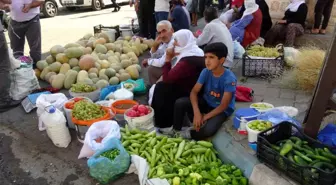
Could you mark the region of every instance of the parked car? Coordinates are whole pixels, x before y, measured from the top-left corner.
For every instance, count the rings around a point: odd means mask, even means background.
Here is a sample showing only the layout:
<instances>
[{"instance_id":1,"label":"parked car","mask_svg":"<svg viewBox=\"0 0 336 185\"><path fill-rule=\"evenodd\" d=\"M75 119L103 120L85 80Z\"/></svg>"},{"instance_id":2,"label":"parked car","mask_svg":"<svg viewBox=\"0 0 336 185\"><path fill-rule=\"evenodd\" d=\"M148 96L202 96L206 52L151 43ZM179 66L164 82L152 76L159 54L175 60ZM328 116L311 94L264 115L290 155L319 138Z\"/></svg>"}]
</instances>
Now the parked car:
<instances>
[{"instance_id":1,"label":"parked car","mask_svg":"<svg viewBox=\"0 0 336 185\"><path fill-rule=\"evenodd\" d=\"M57 15L58 13L59 8L63 7L62 6L62 5L59 0L45 0L45 2L41 7L41 13L46 17L53 17Z\"/></svg>"},{"instance_id":2,"label":"parked car","mask_svg":"<svg viewBox=\"0 0 336 185\"><path fill-rule=\"evenodd\" d=\"M63 6L64 7L69 10L72 11L78 8L89 7L96 11L96 10L100 10L106 6L113 4L111 0L60 0L60 2ZM128 4L129 0L117 0L116 2L119 4Z\"/></svg>"}]
</instances>

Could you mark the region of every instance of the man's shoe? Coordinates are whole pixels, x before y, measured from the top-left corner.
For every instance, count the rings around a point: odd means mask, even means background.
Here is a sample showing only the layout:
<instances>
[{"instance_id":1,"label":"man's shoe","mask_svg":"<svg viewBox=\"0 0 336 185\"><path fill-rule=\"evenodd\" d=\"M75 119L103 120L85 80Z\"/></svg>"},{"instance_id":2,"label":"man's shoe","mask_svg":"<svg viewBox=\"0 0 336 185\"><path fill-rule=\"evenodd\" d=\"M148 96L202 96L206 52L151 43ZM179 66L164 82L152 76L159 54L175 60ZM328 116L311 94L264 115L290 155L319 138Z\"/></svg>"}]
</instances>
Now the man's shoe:
<instances>
[{"instance_id":1,"label":"man's shoe","mask_svg":"<svg viewBox=\"0 0 336 185\"><path fill-rule=\"evenodd\" d=\"M111 12L117 12L119 10L115 9Z\"/></svg>"},{"instance_id":2,"label":"man's shoe","mask_svg":"<svg viewBox=\"0 0 336 185\"><path fill-rule=\"evenodd\" d=\"M0 113L8 111L13 108L19 105L20 105L21 101L19 100L12 100L5 102L6 103L0 105Z\"/></svg>"}]
</instances>

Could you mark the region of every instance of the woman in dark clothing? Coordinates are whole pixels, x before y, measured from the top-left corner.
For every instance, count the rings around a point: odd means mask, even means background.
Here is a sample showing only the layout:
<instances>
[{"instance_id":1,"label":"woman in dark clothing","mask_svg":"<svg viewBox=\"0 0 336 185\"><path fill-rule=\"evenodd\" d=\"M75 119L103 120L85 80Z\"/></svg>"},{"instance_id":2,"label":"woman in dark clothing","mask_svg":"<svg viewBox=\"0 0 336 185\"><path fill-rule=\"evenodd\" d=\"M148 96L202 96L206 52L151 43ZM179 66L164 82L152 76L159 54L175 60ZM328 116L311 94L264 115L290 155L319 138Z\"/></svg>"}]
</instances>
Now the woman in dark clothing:
<instances>
[{"instance_id":1,"label":"woman in dark clothing","mask_svg":"<svg viewBox=\"0 0 336 185\"><path fill-rule=\"evenodd\" d=\"M139 22L140 28L140 36L142 37L155 39L156 35L156 26L155 21L154 10L155 0L135 0L136 7L138 7L138 13L140 18Z\"/></svg>"},{"instance_id":2,"label":"woman in dark clothing","mask_svg":"<svg viewBox=\"0 0 336 185\"><path fill-rule=\"evenodd\" d=\"M312 31L313 34L319 34L317 33L324 34L326 33L326 29L328 25L332 10L333 6L334 0L318 0L315 7L315 19L314 28ZM323 17L322 27L320 27L321 25L322 15Z\"/></svg>"},{"instance_id":3,"label":"woman in dark clothing","mask_svg":"<svg viewBox=\"0 0 336 185\"><path fill-rule=\"evenodd\" d=\"M272 20L269 12L269 8L265 0L256 0L256 4L260 5L259 6L259 8L262 13L262 24L261 28L260 37L264 38L267 32L271 29L272 25ZM245 8L244 3L240 10L240 14L239 18L241 18L245 10Z\"/></svg>"},{"instance_id":4,"label":"woman in dark clothing","mask_svg":"<svg viewBox=\"0 0 336 185\"><path fill-rule=\"evenodd\" d=\"M174 33L175 44L174 42L174 48L169 48L166 53L166 61L163 67L162 81L156 84L153 97L152 106L155 112L155 126L165 133L164 128L170 128L173 123L173 113L175 101L179 98L184 97L188 97L193 87L196 82L201 71L205 68L204 55L203 51L196 45L196 39L191 31L184 29ZM174 55L176 58L176 62L173 62Z\"/></svg>"},{"instance_id":5,"label":"woman in dark clothing","mask_svg":"<svg viewBox=\"0 0 336 185\"><path fill-rule=\"evenodd\" d=\"M277 41L279 41L285 39L285 45L288 46L293 46L295 41L295 38L304 34L305 21L307 16L308 8L304 0L291 0L291 2L286 9L285 15L283 19L277 22L277 24L271 28L271 30L266 34L265 39L265 44L268 45L275 45Z\"/></svg>"}]
</instances>

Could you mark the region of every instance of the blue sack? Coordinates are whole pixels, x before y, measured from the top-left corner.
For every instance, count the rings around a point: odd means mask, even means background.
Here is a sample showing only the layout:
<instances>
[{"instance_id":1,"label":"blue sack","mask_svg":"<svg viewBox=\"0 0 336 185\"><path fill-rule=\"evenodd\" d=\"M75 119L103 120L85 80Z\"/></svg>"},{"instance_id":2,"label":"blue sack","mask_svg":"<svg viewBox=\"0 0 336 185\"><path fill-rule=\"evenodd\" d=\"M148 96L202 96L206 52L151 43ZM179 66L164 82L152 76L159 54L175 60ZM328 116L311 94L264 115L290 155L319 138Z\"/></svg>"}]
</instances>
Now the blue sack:
<instances>
[{"instance_id":1,"label":"blue sack","mask_svg":"<svg viewBox=\"0 0 336 185\"><path fill-rule=\"evenodd\" d=\"M282 122L286 122L286 121L294 124L300 128L302 128L301 123L289 116L285 113L279 110L275 109L268 111L262 114L256 119L261 120L269 121L273 123L273 125L276 125Z\"/></svg>"},{"instance_id":2,"label":"blue sack","mask_svg":"<svg viewBox=\"0 0 336 185\"><path fill-rule=\"evenodd\" d=\"M336 125L331 123L330 122L327 126L320 131L317 137L318 137L318 140L324 144L335 148L336 146Z\"/></svg>"},{"instance_id":3,"label":"blue sack","mask_svg":"<svg viewBox=\"0 0 336 185\"><path fill-rule=\"evenodd\" d=\"M111 138L111 139L107 141L103 149L102 150L98 150L87 162L89 169L91 177L92 177L97 180L102 184L106 184L113 180L117 179L119 177L128 170L131 160L130 156L122 145L122 144L119 139L113 138ZM117 149L119 150L119 154L113 161L105 157L99 156L103 153L113 149Z\"/></svg>"},{"instance_id":4,"label":"blue sack","mask_svg":"<svg viewBox=\"0 0 336 185\"><path fill-rule=\"evenodd\" d=\"M111 85L106 87L102 89L100 93L100 97L99 100L105 100L108 95L112 92L114 92L122 87L121 86L120 84L118 85Z\"/></svg>"}]
</instances>

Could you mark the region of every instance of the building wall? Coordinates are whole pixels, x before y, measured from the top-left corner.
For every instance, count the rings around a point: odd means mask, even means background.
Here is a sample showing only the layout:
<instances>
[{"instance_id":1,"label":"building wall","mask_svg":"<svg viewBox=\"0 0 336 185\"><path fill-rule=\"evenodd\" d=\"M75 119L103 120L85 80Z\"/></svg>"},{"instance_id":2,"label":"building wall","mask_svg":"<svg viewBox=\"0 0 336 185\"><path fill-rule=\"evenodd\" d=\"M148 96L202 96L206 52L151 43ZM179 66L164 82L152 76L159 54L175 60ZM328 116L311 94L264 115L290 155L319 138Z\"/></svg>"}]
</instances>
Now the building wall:
<instances>
[{"instance_id":1,"label":"building wall","mask_svg":"<svg viewBox=\"0 0 336 185\"><path fill-rule=\"evenodd\" d=\"M288 0L266 0L267 3L269 7L271 16L273 20L282 19L284 15L285 9L288 5L290 1ZM329 25L327 30L328 32L332 32L336 23L336 1L333 6L332 16L329 22Z\"/></svg>"}]
</instances>

